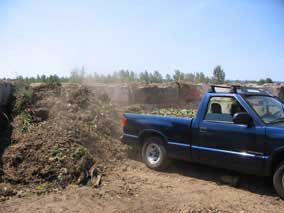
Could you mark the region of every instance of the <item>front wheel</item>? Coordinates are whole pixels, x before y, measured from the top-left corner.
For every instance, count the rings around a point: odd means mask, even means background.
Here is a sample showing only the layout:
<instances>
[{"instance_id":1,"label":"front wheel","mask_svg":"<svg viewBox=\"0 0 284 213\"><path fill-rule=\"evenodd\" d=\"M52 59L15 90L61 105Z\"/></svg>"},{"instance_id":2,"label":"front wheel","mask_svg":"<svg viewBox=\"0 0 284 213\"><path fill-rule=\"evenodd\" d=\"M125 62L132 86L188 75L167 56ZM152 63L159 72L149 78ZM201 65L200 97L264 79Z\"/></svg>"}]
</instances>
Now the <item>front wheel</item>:
<instances>
[{"instance_id":1,"label":"front wheel","mask_svg":"<svg viewBox=\"0 0 284 213\"><path fill-rule=\"evenodd\" d=\"M147 166L148 167L155 170L163 170L165 169L169 166L170 162L170 161L168 157L166 149L163 142L161 138L157 137L151 137L146 139L143 145L142 152L142 159L143 161Z\"/></svg>"},{"instance_id":2,"label":"front wheel","mask_svg":"<svg viewBox=\"0 0 284 213\"><path fill-rule=\"evenodd\" d=\"M284 161L282 162L281 162L274 173L273 178L273 184L276 191L283 200L284 198Z\"/></svg>"}]
</instances>

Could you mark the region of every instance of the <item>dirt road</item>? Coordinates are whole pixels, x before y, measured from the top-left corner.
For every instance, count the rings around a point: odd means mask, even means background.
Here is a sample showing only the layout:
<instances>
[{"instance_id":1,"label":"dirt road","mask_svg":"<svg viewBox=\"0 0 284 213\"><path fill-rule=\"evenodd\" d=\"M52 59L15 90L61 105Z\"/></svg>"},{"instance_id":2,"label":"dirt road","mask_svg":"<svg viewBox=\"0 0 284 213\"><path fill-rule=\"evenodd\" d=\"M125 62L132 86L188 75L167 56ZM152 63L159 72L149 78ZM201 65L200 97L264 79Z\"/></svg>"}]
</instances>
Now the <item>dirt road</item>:
<instances>
[{"instance_id":1,"label":"dirt road","mask_svg":"<svg viewBox=\"0 0 284 213\"><path fill-rule=\"evenodd\" d=\"M106 174L103 178L103 182L101 187L97 189L89 187L79 187L71 185L69 188L62 192L39 196L33 195L29 197L21 198L16 198L0 203L0 213L29 212L284 212L284 201L280 200L275 193L269 179L260 178L249 176L241 176L238 186L234 187L226 184L222 184L221 178L225 175L231 175L228 171L180 162L174 162L172 167L167 172L157 172L147 169L141 162L131 159L127 159L111 169L107 170Z\"/></svg>"}]
</instances>

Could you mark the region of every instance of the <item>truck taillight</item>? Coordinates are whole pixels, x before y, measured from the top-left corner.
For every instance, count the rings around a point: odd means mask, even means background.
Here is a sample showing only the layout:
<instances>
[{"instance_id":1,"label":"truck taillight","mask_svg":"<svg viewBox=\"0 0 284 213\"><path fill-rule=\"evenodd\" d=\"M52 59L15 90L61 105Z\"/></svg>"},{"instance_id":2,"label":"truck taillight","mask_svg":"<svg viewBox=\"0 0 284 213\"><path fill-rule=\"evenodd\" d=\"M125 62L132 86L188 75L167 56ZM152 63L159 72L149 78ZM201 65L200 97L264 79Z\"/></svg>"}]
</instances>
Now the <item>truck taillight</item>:
<instances>
[{"instance_id":1,"label":"truck taillight","mask_svg":"<svg viewBox=\"0 0 284 213\"><path fill-rule=\"evenodd\" d=\"M122 121L122 125L123 127L126 126L127 120L123 115Z\"/></svg>"}]
</instances>

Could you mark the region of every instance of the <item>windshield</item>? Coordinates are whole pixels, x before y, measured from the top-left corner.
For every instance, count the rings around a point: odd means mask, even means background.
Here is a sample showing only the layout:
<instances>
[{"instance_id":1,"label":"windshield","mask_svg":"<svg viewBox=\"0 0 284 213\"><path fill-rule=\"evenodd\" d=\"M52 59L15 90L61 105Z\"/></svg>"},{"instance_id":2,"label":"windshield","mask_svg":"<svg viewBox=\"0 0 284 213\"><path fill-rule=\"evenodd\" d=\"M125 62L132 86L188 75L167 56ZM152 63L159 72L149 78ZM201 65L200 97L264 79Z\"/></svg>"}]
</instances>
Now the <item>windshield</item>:
<instances>
[{"instance_id":1,"label":"windshield","mask_svg":"<svg viewBox=\"0 0 284 213\"><path fill-rule=\"evenodd\" d=\"M277 99L272 97L266 96L248 96L246 99L258 115L262 120L263 122L268 124L271 123L284 122L284 118L283 103L282 103Z\"/></svg>"}]
</instances>

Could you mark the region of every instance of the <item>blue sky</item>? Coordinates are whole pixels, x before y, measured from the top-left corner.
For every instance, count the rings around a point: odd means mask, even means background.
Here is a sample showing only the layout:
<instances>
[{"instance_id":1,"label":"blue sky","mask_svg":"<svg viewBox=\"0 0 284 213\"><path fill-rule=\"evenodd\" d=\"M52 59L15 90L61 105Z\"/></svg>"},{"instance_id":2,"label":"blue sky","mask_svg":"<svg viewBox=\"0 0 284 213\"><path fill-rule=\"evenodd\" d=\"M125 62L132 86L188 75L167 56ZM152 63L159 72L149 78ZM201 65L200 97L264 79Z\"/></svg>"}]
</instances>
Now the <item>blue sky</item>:
<instances>
[{"instance_id":1,"label":"blue sky","mask_svg":"<svg viewBox=\"0 0 284 213\"><path fill-rule=\"evenodd\" d=\"M36 0L0 0L0 77L14 77L18 75L29 76L34 76L38 74L57 74L63 76L68 75L72 69L84 65L87 72L109 73L121 69L129 69L138 72L146 70L158 70L162 73L172 73L176 68L184 72L203 72L210 76L215 65L221 65L226 73L228 79L237 79L241 80L271 77L275 80L284 81L284 0L171 0L147 0L143 1L127 0L100 1L94 0L77 1L67 0L50 0L46 1Z\"/></svg>"}]
</instances>

